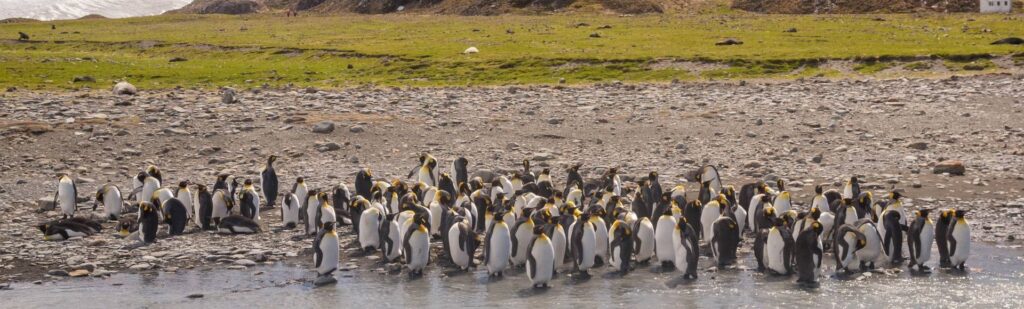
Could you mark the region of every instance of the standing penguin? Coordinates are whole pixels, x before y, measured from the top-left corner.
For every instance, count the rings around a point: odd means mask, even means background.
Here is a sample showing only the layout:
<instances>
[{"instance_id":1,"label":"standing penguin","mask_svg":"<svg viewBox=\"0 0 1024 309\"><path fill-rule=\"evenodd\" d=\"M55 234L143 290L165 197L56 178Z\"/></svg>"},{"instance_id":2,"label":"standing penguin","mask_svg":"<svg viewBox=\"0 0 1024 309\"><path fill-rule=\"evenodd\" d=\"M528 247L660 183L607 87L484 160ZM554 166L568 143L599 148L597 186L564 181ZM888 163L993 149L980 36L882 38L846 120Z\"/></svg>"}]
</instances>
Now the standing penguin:
<instances>
[{"instance_id":1,"label":"standing penguin","mask_svg":"<svg viewBox=\"0 0 1024 309\"><path fill-rule=\"evenodd\" d=\"M570 235L570 246L574 262L574 267L578 272L586 273L589 269L595 265L597 244L595 227L591 220L591 213L584 213L572 226Z\"/></svg>"},{"instance_id":2,"label":"standing penguin","mask_svg":"<svg viewBox=\"0 0 1024 309\"><path fill-rule=\"evenodd\" d=\"M895 265L902 262L903 232L903 225L900 224L902 217L900 212L892 209L888 209L882 212L881 220L881 224L884 228L881 234L883 252L885 256L889 257L891 263Z\"/></svg>"},{"instance_id":3,"label":"standing penguin","mask_svg":"<svg viewBox=\"0 0 1024 309\"><path fill-rule=\"evenodd\" d=\"M455 177L455 183L458 184L469 183L468 165L468 161L465 157L460 157L454 160L453 159L451 170ZM468 194L472 192L463 192L462 188L457 187L458 191L457 193L461 194L465 193Z\"/></svg>"},{"instance_id":4,"label":"standing penguin","mask_svg":"<svg viewBox=\"0 0 1024 309\"><path fill-rule=\"evenodd\" d=\"M855 253L859 262L860 260L861 271L871 270L875 268L875 262L883 252L882 251L882 247L881 238L874 223L871 222L870 219L865 218L858 221L856 225L859 231L864 234L866 241L866 245Z\"/></svg>"},{"instance_id":5,"label":"standing penguin","mask_svg":"<svg viewBox=\"0 0 1024 309\"><path fill-rule=\"evenodd\" d=\"M951 267L948 238L950 227L955 221L953 220L954 210L948 209L940 210L939 219L935 227L935 239L939 254L940 267L945 268Z\"/></svg>"},{"instance_id":6,"label":"standing penguin","mask_svg":"<svg viewBox=\"0 0 1024 309\"><path fill-rule=\"evenodd\" d=\"M463 219L451 226L446 235L450 244L449 253L453 262L462 270L468 270L472 267L474 263L473 259L477 246L476 234L467 220Z\"/></svg>"},{"instance_id":7,"label":"standing penguin","mask_svg":"<svg viewBox=\"0 0 1024 309\"><path fill-rule=\"evenodd\" d=\"M332 276L333 272L338 269L340 252L339 241L334 224L332 223L324 226L322 230L317 235L313 243L314 257L314 266L316 269L318 278Z\"/></svg>"},{"instance_id":8,"label":"standing penguin","mask_svg":"<svg viewBox=\"0 0 1024 309\"><path fill-rule=\"evenodd\" d=\"M820 236L824 228L819 222L812 222L810 227L800 232L795 240L794 251L796 266L798 273L798 283L812 285L818 283L817 279L820 273L821 262L823 258L823 250Z\"/></svg>"},{"instance_id":9,"label":"standing penguin","mask_svg":"<svg viewBox=\"0 0 1024 309\"><path fill-rule=\"evenodd\" d=\"M246 179L243 186L243 190L241 193L241 198L239 199L241 214L246 217L257 222L260 221L260 213L259 209L261 204L259 193L255 189L251 179Z\"/></svg>"},{"instance_id":10,"label":"standing penguin","mask_svg":"<svg viewBox=\"0 0 1024 309\"><path fill-rule=\"evenodd\" d=\"M557 217L549 217L548 224L544 226L544 233L550 238L554 251L554 266L557 273L557 268L561 266L565 259L568 243L567 235L565 234L565 230L560 223ZM571 216L569 213L564 216Z\"/></svg>"},{"instance_id":11,"label":"standing penguin","mask_svg":"<svg viewBox=\"0 0 1024 309\"><path fill-rule=\"evenodd\" d=\"M860 250L866 246L866 237L862 232L852 225L845 224L837 227L833 247L835 251L834 256L836 260L836 271L842 270L848 274L854 271L853 267L858 266L857 259L855 252Z\"/></svg>"},{"instance_id":12,"label":"standing penguin","mask_svg":"<svg viewBox=\"0 0 1024 309\"><path fill-rule=\"evenodd\" d=\"M204 184L197 185L194 223L195 222L198 227L204 230L211 230L212 228L211 223L213 211L213 197Z\"/></svg>"},{"instance_id":13,"label":"standing penguin","mask_svg":"<svg viewBox=\"0 0 1024 309\"><path fill-rule=\"evenodd\" d=\"M792 234L788 231L782 219L775 218L775 226L769 229L766 245L766 256L768 270L777 275L789 275L793 273L792 265L792 261L791 257L793 244Z\"/></svg>"},{"instance_id":14,"label":"standing penguin","mask_svg":"<svg viewBox=\"0 0 1024 309\"><path fill-rule=\"evenodd\" d=\"M511 237L511 233L508 226L503 220L495 219L490 224L485 235L484 259L490 276L501 276L503 271L508 267L513 247ZM495 218L499 218L505 214L500 210L494 213Z\"/></svg>"},{"instance_id":15,"label":"standing penguin","mask_svg":"<svg viewBox=\"0 0 1024 309\"><path fill-rule=\"evenodd\" d=\"M320 206L318 196L318 191L314 189L308 192L308 194L302 207L305 210L301 212L305 215L304 225L305 224L306 235L316 235L317 233L319 222L318 217Z\"/></svg>"},{"instance_id":16,"label":"standing penguin","mask_svg":"<svg viewBox=\"0 0 1024 309\"><path fill-rule=\"evenodd\" d=\"M187 208L181 201L176 198L173 198L163 203L161 207L164 213L165 222L169 225L169 234L173 236L183 234L187 225L188 217Z\"/></svg>"},{"instance_id":17,"label":"standing penguin","mask_svg":"<svg viewBox=\"0 0 1024 309\"><path fill-rule=\"evenodd\" d=\"M354 182L354 186L356 191L356 195L361 196L366 199L369 200L373 198L372 193L372 189L374 185L373 181L373 177L371 172L369 168L362 168L357 174Z\"/></svg>"},{"instance_id":18,"label":"standing penguin","mask_svg":"<svg viewBox=\"0 0 1024 309\"><path fill-rule=\"evenodd\" d=\"M930 260L931 250L935 235L935 227L929 216L929 209L921 209L916 212L916 217L909 228L907 240L909 249L910 261L909 269L917 266L919 271L927 271L931 269L924 264Z\"/></svg>"},{"instance_id":19,"label":"standing penguin","mask_svg":"<svg viewBox=\"0 0 1024 309\"><path fill-rule=\"evenodd\" d=\"M689 224L687 219L683 218L678 221L673 233L674 251L675 263L676 269L684 273L683 278L691 280L697 279L697 270L699 255L698 236L696 230Z\"/></svg>"},{"instance_id":20,"label":"standing penguin","mask_svg":"<svg viewBox=\"0 0 1024 309\"><path fill-rule=\"evenodd\" d=\"M646 264L655 256L656 238L656 231L649 218L641 217L635 225L634 229L634 233L636 236L636 241L635 246L636 260L638 264Z\"/></svg>"},{"instance_id":21,"label":"standing penguin","mask_svg":"<svg viewBox=\"0 0 1024 309\"><path fill-rule=\"evenodd\" d=\"M533 219L533 216L529 214L524 214L523 218L519 219L511 231L512 250L511 254L512 266L519 266L525 264L528 254L527 247L532 243L534 235L533 230L536 225Z\"/></svg>"},{"instance_id":22,"label":"standing penguin","mask_svg":"<svg viewBox=\"0 0 1024 309\"><path fill-rule=\"evenodd\" d=\"M267 162L261 172L261 181L262 191L264 198L267 202L267 207L270 208L274 207L279 193L279 182L277 174L273 164L278 158L276 155L270 155L267 160Z\"/></svg>"},{"instance_id":23,"label":"standing penguin","mask_svg":"<svg viewBox=\"0 0 1024 309\"><path fill-rule=\"evenodd\" d=\"M212 204L213 208L211 214L211 218L215 226L219 224L221 220L229 215L233 206L233 201L229 199L225 190L221 189L222 190L215 190L212 196Z\"/></svg>"},{"instance_id":24,"label":"standing penguin","mask_svg":"<svg viewBox=\"0 0 1024 309\"><path fill-rule=\"evenodd\" d=\"M663 269L672 265L675 261L675 242L673 240L673 235L677 226L677 221L672 215L672 210L665 210L665 212L659 217L655 231L655 251L657 259L661 264ZM680 218L680 220L684 220L684 218Z\"/></svg>"},{"instance_id":25,"label":"standing penguin","mask_svg":"<svg viewBox=\"0 0 1024 309\"><path fill-rule=\"evenodd\" d=\"M419 162L420 164L409 173L408 178L411 178L417 182L421 182L433 187L437 186L438 172L436 168L437 166L437 162L435 158L429 154L422 154L419 158Z\"/></svg>"},{"instance_id":26,"label":"standing penguin","mask_svg":"<svg viewBox=\"0 0 1024 309\"><path fill-rule=\"evenodd\" d=\"M606 222L602 217L606 216L606 212L603 208L595 207L593 210L593 214L590 219L590 221L593 225L595 229L595 253L597 258L595 261L595 266L603 266L607 261L608 256L609 232L607 228L609 227Z\"/></svg>"},{"instance_id":27,"label":"standing penguin","mask_svg":"<svg viewBox=\"0 0 1024 309\"><path fill-rule=\"evenodd\" d=\"M138 202L147 201L151 198L156 191L160 189L161 181L154 177L150 176L146 176L143 182L140 193L136 196Z\"/></svg>"},{"instance_id":28,"label":"standing penguin","mask_svg":"<svg viewBox=\"0 0 1024 309\"><path fill-rule=\"evenodd\" d=\"M283 224L286 229L292 229L298 226L299 222L299 213L300 203L297 196L293 193L288 193L284 195L281 210L281 215Z\"/></svg>"},{"instance_id":29,"label":"standing penguin","mask_svg":"<svg viewBox=\"0 0 1024 309\"><path fill-rule=\"evenodd\" d=\"M141 238L144 243L152 243L156 241L156 235L159 228L159 221L158 211L152 203L148 202L140 202L139 207L140 215L138 221L138 231L140 232Z\"/></svg>"},{"instance_id":30,"label":"standing penguin","mask_svg":"<svg viewBox=\"0 0 1024 309\"><path fill-rule=\"evenodd\" d=\"M117 221L121 215L124 202L120 191L116 185L108 184L101 187L96 194L96 200L93 209L95 211L98 205L102 203L104 206L104 217L108 220L113 221Z\"/></svg>"},{"instance_id":31,"label":"standing penguin","mask_svg":"<svg viewBox=\"0 0 1024 309\"><path fill-rule=\"evenodd\" d=\"M713 225L714 221L720 217L722 212L721 204L717 200L713 199L707 202L704 206L700 216L701 230L699 231L704 242L709 243L713 235L714 230Z\"/></svg>"},{"instance_id":32,"label":"standing penguin","mask_svg":"<svg viewBox=\"0 0 1024 309\"><path fill-rule=\"evenodd\" d=\"M357 235L361 248L365 251L370 251L380 247L380 234L376 232L379 230L384 218L384 216L378 208L370 207L360 214L358 225L360 231L365 231L364 233L360 233Z\"/></svg>"},{"instance_id":33,"label":"standing penguin","mask_svg":"<svg viewBox=\"0 0 1024 309\"><path fill-rule=\"evenodd\" d=\"M965 263L969 256L971 247L971 227L965 218L966 210L955 210L955 220L949 229L947 239L951 265L953 269L965 270Z\"/></svg>"},{"instance_id":34,"label":"standing penguin","mask_svg":"<svg viewBox=\"0 0 1024 309\"><path fill-rule=\"evenodd\" d=\"M333 206L330 203L327 192L320 192L316 194L317 203L319 206L317 212L315 216L316 218L315 223L318 228L326 223L333 222L337 224L338 219Z\"/></svg>"},{"instance_id":35,"label":"standing penguin","mask_svg":"<svg viewBox=\"0 0 1024 309\"><path fill-rule=\"evenodd\" d=\"M397 214L389 214L384 216L384 220L380 225L378 234L381 253L384 261L389 263L402 255L402 245L400 242L399 226L397 222ZM369 233L374 231L365 231Z\"/></svg>"},{"instance_id":36,"label":"standing penguin","mask_svg":"<svg viewBox=\"0 0 1024 309\"><path fill-rule=\"evenodd\" d=\"M624 274L631 270L630 263L632 260L634 249L634 234L631 227L621 220L616 220L612 225L609 231L609 264L620 273Z\"/></svg>"},{"instance_id":37,"label":"standing penguin","mask_svg":"<svg viewBox=\"0 0 1024 309\"><path fill-rule=\"evenodd\" d=\"M534 288L545 287L553 276L555 269L555 262L554 249L551 241L545 233L543 224L534 227L533 232L535 236L533 240L527 248L528 255L526 263L527 274Z\"/></svg>"},{"instance_id":38,"label":"standing penguin","mask_svg":"<svg viewBox=\"0 0 1024 309\"><path fill-rule=\"evenodd\" d=\"M297 177L296 181L293 185L291 191L297 198L300 203L299 207L304 207L305 203L307 200L309 193L309 189L303 177Z\"/></svg>"},{"instance_id":39,"label":"standing penguin","mask_svg":"<svg viewBox=\"0 0 1024 309\"><path fill-rule=\"evenodd\" d=\"M428 263L430 251L429 244L430 235L429 228L430 222L425 213L417 213L412 219L414 222L412 227L408 229L403 239L403 253L406 266L409 268L411 275L422 275L423 270Z\"/></svg>"},{"instance_id":40,"label":"standing penguin","mask_svg":"<svg viewBox=\"0 0 1024 309\"><path fill-rule=\"evenodd\" d=\"M54 194L53 202L59 206L64 218L69 218L73 217L77 209L77 188L73 179L65 174L60 174L58 177L58 187Z\"/></svg>"},{"instance_id":41,"label":"standing penguin","mask_svg":"<svg viewBox=\"0 0 1024 309\"><path fill-rule=\"evenodd\" d=\"M338 222L340 225L351 224L354 226L358 225L360 220L361 212L355 213L350 212L351 208L352 198L351 193L344 182L338 184L333 188L331 196L331 203L334 208L335 212L338 216Z\"/></svg>"},{"instance_id":42,"label":"standing penguin","mask_svg":"<svg viewBox=\"0 0 1024 309\"><path fill-rule=\"evenodd\" d=\"M709 246L712 251L712 255L720 267L735 263L737 257L736 253L739 245L739 231L737 222L732 218L723 214L711 224L713 231L711 238L708 241Z\"/></svg>"},{"instance_id":43,"label":"standing penguin","mask_svg":"<svg viewBox=\"0 0 1024 309\"><path fill-rule=\"evenodd\" d=\"M189 219L194 217L194 206L193 195L191 191L188 187L190 181L181 181L178 186L174 194L175 198L179 200L185 208Z\"/></svg>"}]
</instances>

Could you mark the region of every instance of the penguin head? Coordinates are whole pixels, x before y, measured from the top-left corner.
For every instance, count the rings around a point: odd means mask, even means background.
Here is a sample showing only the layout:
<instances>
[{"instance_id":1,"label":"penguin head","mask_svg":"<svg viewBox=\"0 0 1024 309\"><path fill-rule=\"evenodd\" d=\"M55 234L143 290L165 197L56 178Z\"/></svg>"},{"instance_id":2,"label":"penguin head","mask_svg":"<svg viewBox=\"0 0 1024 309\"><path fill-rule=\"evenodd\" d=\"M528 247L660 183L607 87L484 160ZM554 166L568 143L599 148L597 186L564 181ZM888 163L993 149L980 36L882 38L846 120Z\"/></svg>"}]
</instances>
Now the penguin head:
<instances>
[{"instance_id":1,"label":"penguin head","mask_svg":"<svg viewBox=\"0 0 1024 309\"><path fill-rule=\"evenodd\" d=\"M296 183L300 184L304 184L305 182L304 177L297 177L296 182ZM224 175L223 178L226 179L227 175Z\"/></svg>"},{"instance_id":2,"label":"penguin head","mask_svg":"<svg viewBox=\"0 0 1024 309\"><path fill-rule=\"evenodd\" d=\"M772 202L772 198L771 196L767 194L763 194L761 198L761 202L764 203L770 203Z\"/></svg>"},{"instance_id":3,"label":"penguin head","mask_svg":"<svg viewBox=\"0 0 1024 309\"><path fill-rule=\"evenodd\" d=\"M438 201L441 205L448 205L452 204L452 197L450 193L446 191L442 190L438 190L436 194L436 197Z\"/></svg>"},{"instance_id":4,"label":"penguin head","mask_svg":"<svg viewBox=\"0 0 1024 309\"><path fill-rule=\"evenodd\" d=\"M471 190L470 185L465 182L459 182L458 187L460 192L465 193L471 192L474 190Z\"/></svg>"},{"instance_id":5,"label":"penguin head","mask_svg":"<svg viewBox=\"0 0 1024 309\"><path fill-rule=\"evenodd\" d=\"M723 192L721 193L726 195L726 197L733 196L735 195L735 188L731 185L723 187Z\"/></svg>"},{"instance_id":6,"label":"penguin head","mask_svg":"<svg viewBox=\"0 0 1024 309\"><path fill-rule=\"evenodd\" d=\"M581 163L577 163L572 165L568 168L567 167L567 172L574 173L578 173L578 172L582 165Z\"/></svg>"},{"instance_id":7,"label":"penguin head","mask_svg":"<svg viewBox=\"0 0 1024 309\"><path fill-rule=\"evenodd\" d=\"M337 235L336 234L336 226L335 222L327 222L322 224L322 228L325 234Z\"/></svg>"},{"instance_id":8,"label":"penguin head","mask_svg":"<svg viewBox=\"0 0 1024 309\"><path fill-rule=\"evenodd\" d=\"M897 191L894 190L889 193L889 198L895 201L899 201L903 196L901 192Z\"/></svg>"},{"instance_id":9,"label":"penguin head","mask_svg":"<svg viewBox=\"0 0 1024 309\"><path fill-rule=\"evenodd\" d=\"M49 224L48 223L45 223L37 225L37 227L41 232L45 233L49 226ZM45 235L44 236L45 238Z\"/></svg>"},{"instance_id":10,"label":"penguin head","mask_svg":"<svg viewBox=\"0 0 1024 309\"><path fill-rule=\"evenodd\" d=\"M857 185L858 183L858 178L856 176L852 176L850 179L849 183L852 185Z\"/></svg>"},{"instance_id":11,"label":"penguin head","mask_svg":"<svg viewBox=\"0 0 1024 309\"><path fill-rule=\"evenodd\" d=\"M768 191L768 185L765 183L761 181L758 181L757 185L758 193L767 193Z\"/></svg>"},{"instance_id":12,"label":"penguin head","mask_svg":"<svg viewBox=\"0 0 1024 309\"><path fill-rule=\"evenodd\" d=\"M648 180L651 182L657 181L658 179L658 173L655 171L651 171L648 176Z\"/></svg>"},{"instance_id":13,"label":"penguin head","mask_svg":"<svg viewBox=\"0 0 1024 309\"><path fill-rule=\"evenodd\" d=\"M823 193L823 189L821 185L816 185L815 188L815 194L818 195L822 195Z\"/></svg>"},{"instance_id":14,"label":"penguin head","mask_svg":"<svg viewBox=\"0 0 1024 309\"><path fill-rule=\"evenodd\" d=\"M541 175L550 175L550 169L548 168L544 168L543 170L542 168Z\"/></svg>"},{"instance_id":15,"label":"penguin head","mask_svg":"<svg viewBox=\"0 0 1024 309\"><path fill-rule=\"evenodd\" d=\"M725 194L719 194L716 199L716 200L720 205L722 208L723 209L728 209L728 208L730 205L728 199L727 199Z\"/></svg>"},{"instance_id":16,"label":"penguin head","mask_svg":"<svg viewBox=\"0 0 1024 309\"><path fill-rule=\"evenodd\" d=\"M700 200L695 200L690 202L690 207L691 207L698 210L702 209L704 205L703 204Z\"/></svg>"},{"instance_id":17,"label":"penguin head","mask_svg":"<svg viewBox=\"0 0 1024 309\"><path fill-rule=\"evenodd\" d=\"M780 191L785 191L785 184L783 180L782 179L778 179L776 182L777 189Z\"/></svg>"},{"instance_id":18,"label":"penguin head","mask_svg":"<svg viewBox=\"0 0 1024 309\"><path fill-rule=\"evenodd\" d=\"M419 212L415 214L413 219L415 224L419 225L422 228L429 227L430 223L426 213L419 213Z\"/></svg>"},{"instance_id":19,"label":"penguin head","mask_svg":"<svg viewBox=\"0 0 1024 309\"><path fill-rule=\"evenodd\" d=\"M208 192L208 189L206 185L202 184L198 184L196 187L198 192Z\"/></svg>"},{"instance_id":20,"label":"penguin head","mask_svg":"<svg viewBox=\"0 0 1024 309\"><path fill-rule=\"evenodd\" d=\"M253 185L253 181L250 179L245 179L243 183L246 188L251 188Z\"/></svg>"},{"instance_id":21,"label":"penguin head","mask_svg":"<svg viewBox=\"0 0 1024 309\"><path fill-rule=\"evenodd\" d=\"M64 180L66 178L71 178L65 173L58 173L56 176L57 180L60 181Z\"/></svg>"},{"instance_id":22,"label":"penguin head","mask_svg":"<svg viewBox=\"0 0 1024 309\"><path fill-rule=\"evenodd\" d=\"M268 158L268 165L274 163L278 158L278 156L274 155L270 155Z\"/></svg>"},{"instance_id":23,"label":"penguin head","mask_svg":"<svg viewBox=\"0 0 1024 309\"><path fill-rule=\"evenodd\" d=\"M966 214L969 211L967 210L958 209L956 210L955 211L955 217L959 220L957 221L962 220L964 219Z\"/></svg>"},{"instance_id":24,"label":"penguin head","mask_svg":"<svg viewBox=\"0 0 1024 309\"><path fill-rule=\"evenodd\" d=\"M102 186L97 192L95 196L95 199L96 203L101 203L104 198L106 192L109 188L109 186Z\"/></svg>"},{"instance_id":25,"label":"penguin head","mask_svg":"<svg viewBox=\"0 0 1024 309\"><path fill-rule=\"evenodd\" d=\"M145 178L148 176L146 172L140 172L136 175L135 179L139 181L140 182L144 182Z\"/></svg>"},{"instance_id":26,"label":"penguin head","mask_svg":"<svg viewBox=\"0 0 1024 309\"><path fill-rule=\"evenodd\" d=\"M817 222L813 222L811 225L811 229L813 230L816 235L821 235L821 234L823 231L823 226L821 223Z\"/></svg>"},{"instance_id":27,"label":"penguin head","mask_svg":"<svg viewBox=\"0 0 1024 309\"><path fill-rule=\"evenodd\" d=\"M190 181L186 180L184 181L179 182L179 186L178 184L179 189L187 189L189 182Z\"/></svg>"},{"instance_id":28,"label":"penguin head","mask_svg":"<svg viewBox=\"0 0 1024 309\"><path fill-rule=\"evenodd\" d=\"M921 209L916 212L919 217L925 218L927 219L930 213L930 209Z\"/></svg>"},{"instance_id":29,"label":"penguin head","mask_svg":"<svg viewBox=\"0 0 1024 309\"><path fill-rule=\"evenodd\" d=\"M766 205L763 210L765 218L766 217L775 217L776 213L774 207L773 207L770 205Z\"/></svg>"},{"instance_id":30,"label":"penguin head","mask_svg":"<svg viewBox=\"0 0 1024 309\"><path fill-rule=\"evenodd\" d=\"M532 231L533 233L533 235L543 235L546 227L547 225L542 224L538 224L534 226Z\"/></svg>"},{"instance_id":31,"label":"penguin head","mask_svg":"<svg viewBox=\"0 0 1024 309\"><path fill-rule=\"evenodd\" d=\"M130 221L125 220L118 223L119 226L118 233L121 237L126 237L131 234L130 233L130 228L132 223Z\"/></svg>"},{"instance_id":32,"label":"penguin head","mask_svg":"<svg viewBox=\"0 0 1024 309\"><path fill-rule=\"evenodd\" d=\"M158 179L162 179L162 175L160 170L154 165L149 165L146 170L146 173L150 176Z\"/></svg>"},{"instance_id":33,"label":"penguin head","mask_svg":"<svg viewBox=\"0 0 1024 309\"><path fill-rule=\"evenodd\" d=\"M812 207L809 212L808 214L812 219L817 220L819 219L821 214L821 210L816 207Z\"/></svg>"},{"instance_id":34,"label":"penguin head","mask_svg":"<svg viewBox=\"0 0 1024 309\"><path fill-rule=\"evenodd\" d=\"M524 159L522 163L525 171L529 171L530 169L530 163L529 159Z\"/></svg>"}]
</instances>

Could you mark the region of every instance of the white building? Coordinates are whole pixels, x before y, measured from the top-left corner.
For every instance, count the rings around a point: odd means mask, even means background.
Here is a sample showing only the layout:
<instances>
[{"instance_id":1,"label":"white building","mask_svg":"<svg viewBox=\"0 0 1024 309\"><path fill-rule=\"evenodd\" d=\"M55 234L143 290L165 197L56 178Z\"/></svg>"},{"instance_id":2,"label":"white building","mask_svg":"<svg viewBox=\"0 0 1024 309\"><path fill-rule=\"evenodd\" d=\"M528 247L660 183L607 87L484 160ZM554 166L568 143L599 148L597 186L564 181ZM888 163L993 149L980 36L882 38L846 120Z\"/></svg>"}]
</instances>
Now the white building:
<instances>
[{"instance_id":1,"label":"white building","mask_svg":"<svg viewBox=\"0 0 1024 309\"><path fill-rule=\"evenodd\" d=\"M980 13L1006 13L1010 12L1013 4L1011 0L980 0Z\"/></svg>"}]
</instances>

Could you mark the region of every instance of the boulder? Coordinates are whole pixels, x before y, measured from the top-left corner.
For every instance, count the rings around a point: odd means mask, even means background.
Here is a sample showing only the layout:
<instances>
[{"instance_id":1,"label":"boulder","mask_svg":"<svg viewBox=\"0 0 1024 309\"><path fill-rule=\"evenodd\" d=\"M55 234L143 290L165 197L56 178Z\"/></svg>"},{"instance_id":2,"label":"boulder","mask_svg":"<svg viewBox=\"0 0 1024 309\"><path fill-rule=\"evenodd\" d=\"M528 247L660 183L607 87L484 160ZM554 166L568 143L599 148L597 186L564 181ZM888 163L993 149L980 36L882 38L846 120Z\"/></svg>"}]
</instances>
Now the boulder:
<instances>
[{"instance_id":1,"label":"boulder","mask_svg":"<svg viewBox=\"0 0 1024 309\"><path fill-rule=\"evenodd\" d=\"M966 170L963 161L959 160L948 160L937 163L933 168L933 174L940 174L947 173L951 175L964 175Z\"/></svg>"},{"instance_id":2,"label":"boulder","mask_svg":"<svg viewBox=\"0 0 1024 309\"><path fill-rule=\"evenodd\" d=\"M133 85L127 82L123 81L116 84L113 89L114 94L121 95L137 95L137 88Z\"/></svg>"},{"instance_id":3,"label":"boulder","mask_svg":"<svg viewBox=\"0 0 1024 309\"><path fill-rule=\"evenodd\" d=\"M332 133L335 129L335 124L332 122L327 121L323 121L313 126L312 131L313 133L324 134Z\"/></svg>"}]
</instances>

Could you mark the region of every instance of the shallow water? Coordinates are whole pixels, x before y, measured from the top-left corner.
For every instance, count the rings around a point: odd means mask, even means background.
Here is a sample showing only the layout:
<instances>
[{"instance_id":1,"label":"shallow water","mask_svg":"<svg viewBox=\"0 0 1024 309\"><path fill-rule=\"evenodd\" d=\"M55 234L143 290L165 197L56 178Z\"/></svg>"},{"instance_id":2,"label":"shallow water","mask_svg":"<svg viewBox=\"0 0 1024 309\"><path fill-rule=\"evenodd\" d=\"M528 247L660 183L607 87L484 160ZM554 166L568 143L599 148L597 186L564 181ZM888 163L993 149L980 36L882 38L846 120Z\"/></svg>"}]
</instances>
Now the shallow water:
<instances>
[{"instance_id":1,"label":"shallow water","mask_svg":"<svg viewBox=\"0 0 1024 309\"><path fill-rule=\"evenodd\" d=\"M40 285L17 283L12 285L13 290L0 291L1 307L11 308L60 307L90 308L161 307L202 306L206 308L235 308L241 303L263 307L384 307L417 306L437 307L454 306L467 307L502 306L521 307L540 304L567 307L571 305L588 305L600 307L638 306L665 307L777 307L798 305L821 307L918 307L931 306L1024 308L1024 250L999 248L985 244L975 244L966 273L936 269L930 274L912 274L906 271L893 275L874 273L864 278L823 278L820 288L806 289L795 284L795 277L768 277L750 270L733 269L716 272L702 271L697 281L681 282L678 272L659 273L649 266L643 266L622 277L609 273L594 273L589 280L559 275L549 289L531 290L525 273L519 271L506 274L505 278L492 281L481 271L460 274L434 266L421 278L410 278L405 275L383 275L370 271L340 273L338 285L314 289L310 282L312 271L282 264L246 270L191 271L153 275L118 274L106 279L69 279ZM741 265L749 267L756 264L752 256L745 256ZM832 274L831 260L825 260L824 273ZM187 299L187 294L204 293L201 299ZM708 260L702 260L702 268L707 269Z\"/></svg>"}]
</instances>

